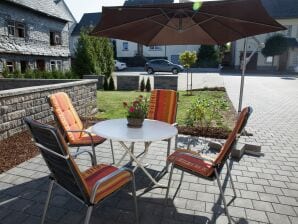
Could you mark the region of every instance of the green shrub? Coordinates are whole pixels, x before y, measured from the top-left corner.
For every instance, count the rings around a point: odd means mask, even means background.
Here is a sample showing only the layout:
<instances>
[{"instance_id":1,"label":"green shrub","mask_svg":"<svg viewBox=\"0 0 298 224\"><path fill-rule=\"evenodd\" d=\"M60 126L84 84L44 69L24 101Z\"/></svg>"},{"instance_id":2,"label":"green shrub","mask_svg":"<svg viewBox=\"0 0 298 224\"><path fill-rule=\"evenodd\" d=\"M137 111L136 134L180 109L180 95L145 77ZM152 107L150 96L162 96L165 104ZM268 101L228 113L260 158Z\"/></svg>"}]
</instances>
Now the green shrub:
<instances>
[{"instance_id":1,"label":"green shrub","mask_svg":"<svg viewBox=\"0 0 298 224\"><path fill-rule=\"evenodd\" d=\"M147 92L150 92L151 91L151 87L150 78L148 77L146 82L146 86L145 87Z\"/></svg>"},{"instance_id":2,"label":"green shrub","mask_svg":"<svg viewBox=\"0 0 298 224\"><path fill-rule=\"evenodd\" d=\"M105 76L104 79L103 88L106 92L109 88L108 78Z\"/></svg>"},{"instance_id":3,"label":"green shrub","mask_svg":"<svg viewBox=\"0 0 298 224\"><path fill-rule=\"evenodd\" d=\"M144 77L143 77L140 84L140 91L144 92L145 88L145 82Z\"/></svg>"},{"instance_id":4,"label":"green shrub","mask_svg":"<svg viewBox=\"0 0 298 224\"><path fill-rule=\"evenodd\" d=\"M218 67L219 62L220 58L219 59L219 54L218 49L217 51L213 45L201 45L201 46L198 53L198 59L199 57L198 65L201 67Z\"/></svg>"},{"instance_id":5,"label":"green shrub","mask_svg":"<svg viewBox=\"0 0 298 224\"><path fill-rule=\"evenodd\" d=\"M201 96L199 96L191 105L187 113L185 121L186 125L191 126L209 127L215 125L219 126L223 123L222 120L222 116L220 112L227 109L228 107L228 102L223 98L214 98L214 99Z\"/></svg>"},{"instance_id":6,"label":"green shrub","mask_svg":"<svg viewBox=\"0 0 298 224\"><path fill-rule=\"evenodd\" d=\"M110 77L109 80L109 85L108 89L111 91L114 91L115 90L115 86L113 77Z\"/></svg>"}]
</instances>

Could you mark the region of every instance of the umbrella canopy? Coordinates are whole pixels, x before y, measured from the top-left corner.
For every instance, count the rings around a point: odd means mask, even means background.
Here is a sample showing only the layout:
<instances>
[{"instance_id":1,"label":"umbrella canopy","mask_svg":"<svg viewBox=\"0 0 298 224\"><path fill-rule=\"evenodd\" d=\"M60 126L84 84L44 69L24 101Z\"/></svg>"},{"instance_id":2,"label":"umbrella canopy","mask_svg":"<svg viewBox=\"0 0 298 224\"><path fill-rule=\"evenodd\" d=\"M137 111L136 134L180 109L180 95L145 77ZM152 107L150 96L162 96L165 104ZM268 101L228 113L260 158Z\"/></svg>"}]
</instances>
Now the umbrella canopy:
<instances>
[{"instance_id":1,"label":"umbrella canopy","mask_svg":"<svg viewBox=\"0 0 298 224\"><path fill-rule=\"evenodd\" d=\"M239 39L264 33L273 32L286 29L268 15L260 0L230 0L226 1L221 1L203 2L201 6L198 10L194 10L194 3L190 2L186 3L151 5L134 6L112 7L103 7L101 22L95 28L92 33L94 35L102 36L136 42L145 45L159 45L202 44L207 45L224 44Z\"/></svg>"}]
</instances>

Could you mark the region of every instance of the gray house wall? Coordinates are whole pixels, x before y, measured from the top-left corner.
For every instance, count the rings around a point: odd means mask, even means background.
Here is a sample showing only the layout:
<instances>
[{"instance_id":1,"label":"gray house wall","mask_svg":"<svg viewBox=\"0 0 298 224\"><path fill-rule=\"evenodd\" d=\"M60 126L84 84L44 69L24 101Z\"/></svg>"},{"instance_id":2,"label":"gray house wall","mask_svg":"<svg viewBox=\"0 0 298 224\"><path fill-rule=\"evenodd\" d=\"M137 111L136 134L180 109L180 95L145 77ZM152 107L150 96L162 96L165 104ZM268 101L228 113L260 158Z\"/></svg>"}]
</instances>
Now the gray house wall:
<instances>
[{"instance_id":1,"label":"gray house wall","mask_svg":"<svg viewBox=\"0 0 298 224\"><path fill-rule=\"evenodd\" d=\"M67 21L42 14L33 10L26 9L14 4L3 1L0 1L0 72L7 61L13 61L16 69L20 70L20 61L24 61L28 62L28 67L34 69L37 67L36 60L44 60L46 70L50 70L50 60L57 60L62 61L63 66L63 70L67 70L71 67L69 44L69 37L74 25L75 21ZM25 24L25 38L22 38L8 35L8 28L7 21L9 20L14 20ZM50 31L53 31L61 33L62 45L50 46Z\"/></svg>"}]
</instances>

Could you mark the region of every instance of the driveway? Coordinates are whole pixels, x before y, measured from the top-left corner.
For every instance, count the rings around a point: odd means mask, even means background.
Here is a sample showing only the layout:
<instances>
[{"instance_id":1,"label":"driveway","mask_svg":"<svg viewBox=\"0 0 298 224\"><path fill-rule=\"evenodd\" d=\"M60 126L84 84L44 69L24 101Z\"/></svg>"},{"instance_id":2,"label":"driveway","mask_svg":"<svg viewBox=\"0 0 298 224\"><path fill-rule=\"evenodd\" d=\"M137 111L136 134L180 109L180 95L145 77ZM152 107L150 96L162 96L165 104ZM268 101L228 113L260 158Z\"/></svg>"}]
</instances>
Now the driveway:
<instances>
[{"instance_id":1,"label":"driveway","mask_svg":"<svg viewBox=\"0 0 298 224\"><path fill-rule=\"evenodd\" d=\"M250 105L255 109L252 118L248 124L248 131L253 133L253 137L246 137L241 140L262 144L263 157L255 157L244 155L240 162L231 160L232 172L238 197L229 206L230 212L236 222L242 224L268 223L279 224L298 224L298 87L298 80L273 77L248 77L245 84L244 105ZM175 190L179 183L180 173L176 171L173 176L173 182L170 193L170 198L168 206L164 206L165 189L156 188L140 196L138 200L139 204L141 224L170 224L227 223L222 207L218 189L216 183L186 175L180 189L176 194ZM48 170L42 158L38 156L0 175L0 224L30 224L39 223L47 192L48 180ZM127 189L119 192L94 210L91 223L114 223L129 224L134 223L130 191ZM47 218L47 223L76 224L82 223L87 209L60 189L55 188ZM149 153L144 162L150 164L149 170L153 175L164 167L166 155L166 142L155 142L150 148ZM235 106L237 106L240 77L226 75L221 77ZM108 141L97 148L98 162L111 163L111 155ZM138 194L143 192L150 183L140 170L136 172ZM231 198L232 190L224 173L222 178L228 202ZM90 163L87 156L83 156L76 160L82 169L86 168ZM119 160L123 152L119 144L115 143L115 157ZM161 179L160 183L167 184L168 174ZM136 149L137 153L143 149L143 144L137 144ZM179 136L179 146L184 145L183 136Z\"/></svg>"}]
</instances>

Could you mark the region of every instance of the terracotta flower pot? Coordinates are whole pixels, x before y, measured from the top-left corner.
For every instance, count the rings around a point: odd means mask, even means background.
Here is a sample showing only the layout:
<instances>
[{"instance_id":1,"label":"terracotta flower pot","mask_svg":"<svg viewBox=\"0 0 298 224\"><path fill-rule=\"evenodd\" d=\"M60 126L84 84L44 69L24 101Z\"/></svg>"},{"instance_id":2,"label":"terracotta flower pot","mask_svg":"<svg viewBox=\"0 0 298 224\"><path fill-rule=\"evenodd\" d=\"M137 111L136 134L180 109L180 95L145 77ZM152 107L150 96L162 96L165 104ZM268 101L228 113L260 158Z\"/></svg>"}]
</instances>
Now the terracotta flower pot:
<instances>
[{"instance_id":1,"label":"terracotta flower pot","mask_svg":"<svg viewBox=\"0 0 298 224\"><path fill-rule=\"evenodd\" d=\"M144 119L145 118L127 118L128 123L127 124L128 127L134 128L138 128L142 127Z\"/></svg>"}]
</instances>

